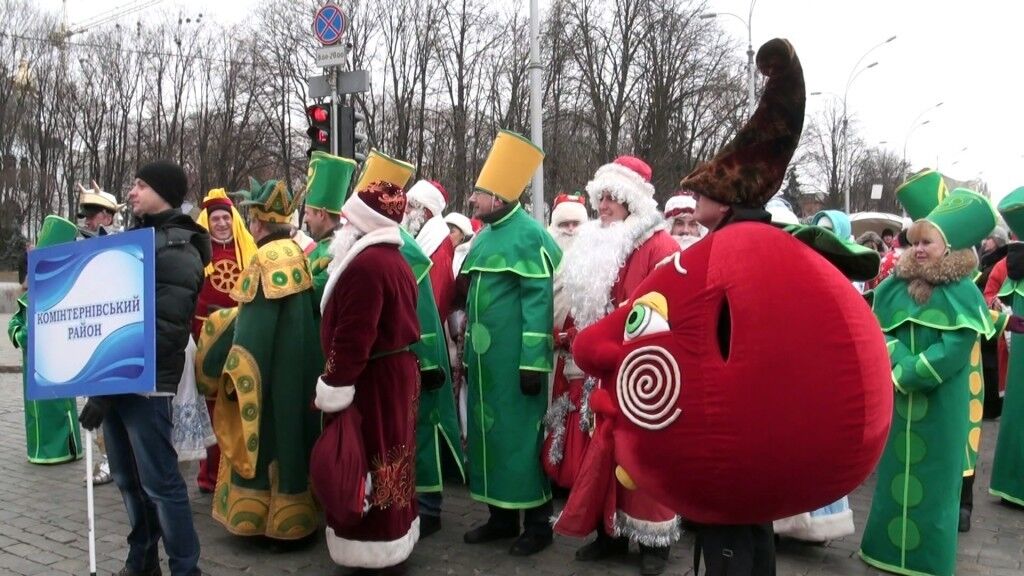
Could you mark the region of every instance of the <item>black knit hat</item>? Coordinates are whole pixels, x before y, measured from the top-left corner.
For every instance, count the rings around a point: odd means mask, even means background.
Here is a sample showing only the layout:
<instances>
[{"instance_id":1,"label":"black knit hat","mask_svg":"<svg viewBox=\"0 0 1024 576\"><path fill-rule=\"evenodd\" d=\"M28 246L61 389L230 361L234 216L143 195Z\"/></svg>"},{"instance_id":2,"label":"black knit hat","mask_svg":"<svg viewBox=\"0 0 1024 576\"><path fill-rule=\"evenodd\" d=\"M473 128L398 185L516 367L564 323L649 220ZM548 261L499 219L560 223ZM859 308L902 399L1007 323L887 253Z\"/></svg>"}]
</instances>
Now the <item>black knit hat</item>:
<instances>
[{"instance_id":1,"label":"black knit hat","mask_svg":"<svg viewBox=\"0 0 1024 576\"><path fill-rule=\"evenodd\" d=\"M144 181L166 201L174 208L179 208L184 200L188 186L187 178L182 168L177 164L169 160L157 160L141 167L135 176Z\"/></svg>"}]
</instances>

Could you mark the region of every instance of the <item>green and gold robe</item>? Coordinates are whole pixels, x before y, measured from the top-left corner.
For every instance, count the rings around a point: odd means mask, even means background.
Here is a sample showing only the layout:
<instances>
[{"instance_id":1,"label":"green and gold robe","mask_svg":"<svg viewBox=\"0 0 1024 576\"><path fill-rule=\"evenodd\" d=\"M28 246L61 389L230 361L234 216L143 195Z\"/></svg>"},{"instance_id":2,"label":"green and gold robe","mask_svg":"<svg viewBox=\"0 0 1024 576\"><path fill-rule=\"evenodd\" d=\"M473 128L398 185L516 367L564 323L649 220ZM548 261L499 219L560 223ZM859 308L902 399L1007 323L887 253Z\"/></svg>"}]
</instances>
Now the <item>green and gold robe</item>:
<instances>
[{"instance_id":1,"label":"green and gold robe","mask_svg":"<svg viewBox=\"0 0 1024 576\"><path fill-rule=\"evenodd\" d=\"M199 386L206 395L217 397L214 425L222 455L211 515L235 535L260 535L283 540L301 539L318 529L319 514L308 484L309 455L320 431L320 414L311 408L316 382L322 366L313 287L306 256L293 240L285 238L264 243L239 279L232 294L239 308L215 313L204 324L196 360Z\"/></svg>"},{"instance_id":2,"label":"green and gold robe","mask_svg":"<svg viewBox=\"0 0 1024 576\"><path fill-rule=\"evenodd\" d=\"M539 506L551 498L550 486L541 466L540 455L543 438L543 423L548 397L546 389L533 396L523 395L520 386L520 371L548 373L552 370L553 276L561 260L561 251L546 231L517 204L509 213L483 229L475 239L459 273L469 276L469 287L466 299L467 327L464 361L468 380L468 418L467 430L470 492L475 500L506 509L521 509Z\"/></svg>"}]
</instances>

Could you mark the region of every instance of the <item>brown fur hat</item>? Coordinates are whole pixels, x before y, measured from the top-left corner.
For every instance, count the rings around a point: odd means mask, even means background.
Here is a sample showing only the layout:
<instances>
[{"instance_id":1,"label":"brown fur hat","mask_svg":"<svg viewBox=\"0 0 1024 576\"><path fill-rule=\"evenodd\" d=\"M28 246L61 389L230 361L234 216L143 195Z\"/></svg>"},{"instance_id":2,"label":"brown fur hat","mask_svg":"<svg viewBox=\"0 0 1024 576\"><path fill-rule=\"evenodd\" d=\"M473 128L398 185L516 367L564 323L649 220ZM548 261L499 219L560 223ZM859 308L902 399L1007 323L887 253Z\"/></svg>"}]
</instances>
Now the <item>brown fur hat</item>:
<instances>
[{"instance_id":1,"label":"brown fur hat","mask_svg":"<svg viewBox=\"0 0 1024 576\"><path fill-rule=\"evenodd\" d=\"M754 114L727 145L710 161L699 166L681 181L680 186L724 204L761 209L781 186L788 165L798 145L803 126L806 97L802 67L793 47L788 40L777 38L762 45L758 51L756 60L759 71L768 78L758 106Z\"/></svg>"}]
</instances>

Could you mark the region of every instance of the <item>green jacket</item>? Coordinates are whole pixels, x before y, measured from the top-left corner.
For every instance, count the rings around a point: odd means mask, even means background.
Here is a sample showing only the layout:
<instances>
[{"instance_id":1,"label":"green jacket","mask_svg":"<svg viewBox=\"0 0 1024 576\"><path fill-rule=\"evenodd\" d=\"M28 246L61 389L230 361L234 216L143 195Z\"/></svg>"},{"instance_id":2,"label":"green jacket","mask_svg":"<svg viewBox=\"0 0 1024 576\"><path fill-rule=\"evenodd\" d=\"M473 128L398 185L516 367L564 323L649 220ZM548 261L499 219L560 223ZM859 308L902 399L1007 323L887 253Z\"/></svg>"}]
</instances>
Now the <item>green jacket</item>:
<instances>
[{"instance_id":1,"label":"green jacket","mask_svg":"<svg viewBox=\"0 0 1024 576\"><path fill-rule=\"evenodd\" d=\"M533 396L523 395L520 386L520 371L547 373L552 370L553 276L561 260L561 252L549 234L517 204L508 214L483 229L475 239L460 272L470 278L466 304L467 330L464 358L468 380L468 431L471 495L476 500L504 508L515 509L536 507L550 499L550 486L541 466L540 455L543 434L542 423L547 406L547 390Z\"/></svg>"}]
</instances>

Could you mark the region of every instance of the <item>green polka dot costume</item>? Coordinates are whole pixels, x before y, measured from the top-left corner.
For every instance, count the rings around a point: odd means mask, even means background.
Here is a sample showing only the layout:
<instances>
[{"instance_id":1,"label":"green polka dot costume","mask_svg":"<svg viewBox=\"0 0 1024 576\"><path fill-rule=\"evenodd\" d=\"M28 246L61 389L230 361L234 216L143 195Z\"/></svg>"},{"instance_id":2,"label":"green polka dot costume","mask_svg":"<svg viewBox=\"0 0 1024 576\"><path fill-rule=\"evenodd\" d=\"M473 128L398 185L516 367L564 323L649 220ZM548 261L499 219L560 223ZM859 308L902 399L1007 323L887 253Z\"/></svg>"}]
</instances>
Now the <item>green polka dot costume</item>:
<instances>
[{"instance_id":1,"label":"green polka dot costume","mask_svg":"<svg viewBox=\"0 0 1024 576\"><path fill-rule=\"evenodd\" d=\"M877 471L877 482L860 554L872 566L895 573L913 575L951 575L955 571L960 489L968 456L972 373L976 379L978 367L972 367L972 359L980 362L980 354L974 354L979 336L989 336L996 331L982 296L968 275L954 282L934 286L931 297L921 306L908 293L908 281L894 274L876 289L872 306L887 340L894 386L894 412L887 444Z\"/></svg>"},{"instance_id":2,"label":"green polka dot costume","mask_svg":"<svg viewBox=\"0 0 1024 576\"><path fill-rule=\"evenodd\" d=\"M552 277L561 259L561 252L548 233L517 204L510 213L482 230L473 242L460 273L470 277L467 299L467 328L464 358L468 380L468 422L467 431L470 492L475 500L509 509L534 508L551 498L550 486L541 466L542 423L547 407L547 390L531 397L521 393L520 371L550 372L552 368L553 293Z\"/></svg>"}]
</instances>

